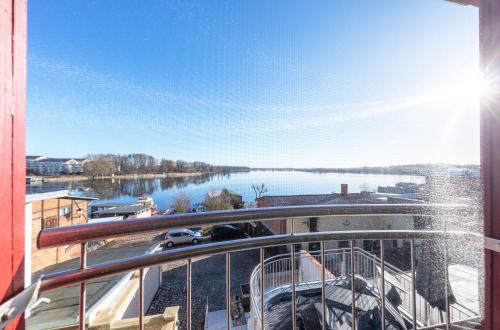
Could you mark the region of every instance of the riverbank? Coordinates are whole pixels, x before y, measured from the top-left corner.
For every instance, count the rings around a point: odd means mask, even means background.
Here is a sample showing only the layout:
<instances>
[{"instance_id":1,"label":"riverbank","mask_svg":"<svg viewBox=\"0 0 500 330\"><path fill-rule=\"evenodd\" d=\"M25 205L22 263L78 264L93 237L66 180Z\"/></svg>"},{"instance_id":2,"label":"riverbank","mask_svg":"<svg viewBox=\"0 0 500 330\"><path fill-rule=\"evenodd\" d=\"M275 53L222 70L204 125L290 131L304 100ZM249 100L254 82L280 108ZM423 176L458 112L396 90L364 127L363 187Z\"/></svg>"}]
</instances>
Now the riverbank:
<instances>
[{"instance_id":1,"label":"riverbank","mask_svg":"<svg viewBox=\"0 0 500 330\"><path fill-rule=\"evenodd\" d=\"M201 176L208 173L198 172L191 172L189 173L177 173L155 174L133 174L125 175L103 176L97 176L93 178L86 176L69 176L47 177L41 177L43 182L60 182L83 181L95 179L145 179L166 178L189 177Z\"/></svg>"}]
</instances>

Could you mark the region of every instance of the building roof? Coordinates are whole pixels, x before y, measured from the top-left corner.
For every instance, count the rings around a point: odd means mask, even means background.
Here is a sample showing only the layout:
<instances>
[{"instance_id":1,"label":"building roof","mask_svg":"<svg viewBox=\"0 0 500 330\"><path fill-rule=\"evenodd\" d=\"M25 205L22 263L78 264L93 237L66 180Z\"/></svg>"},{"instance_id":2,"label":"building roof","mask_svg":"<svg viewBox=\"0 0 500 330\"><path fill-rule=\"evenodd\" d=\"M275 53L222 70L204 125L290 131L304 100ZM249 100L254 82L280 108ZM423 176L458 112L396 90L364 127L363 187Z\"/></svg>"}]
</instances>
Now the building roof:
<instances>
[{"instance_id":1,"label":"building roof","mask_svg":"<svg viewBox=\"0 0 500 330\"><path fill-rule=\"evenodd\" d=\"M89 205L92 207L118 207L127 206L131 204L129 203L124 203L104 201L98 201L100 200L93 202Z\"/></svg>"},{"instance_id":2,"label":"building roof","mask_svg":"<svg viewBox=\"0 0 500 330\"><path fill-rule=\"evenodd\" d=\"M98 200L98 198L93 197L89 197L73 195L69 195L69 196L62 197L63 199L78 200L84 200L91 201Z\"/></svg>"},{"instance_id":3,"label":"building roof","mask_svg":"<svg viewBox=\"0 0 500 330\"><path fill-rule=\"evenodd\" d=\"M72 160L79 161L81 161L81 159L75 158L45 158L37 160L39 162L61 162L65 163Z\"/></svg>"},{"instance_id":4,"label":"building roof","mask_svg":"<svg viewBox=\"0 0 500 330\"><path fill-rule=\"evenodd\" d=\"M54 191L39 193L30 193L26 194L25 198L25 202L27 203L44 200L53 199L58 199L60 198L76 200L96 200L97 198L88 197L72 195L70 194L69 190L56 190L58 191Z\"/></svg>"},{"instance_id":5,"label":"building roof","mask_svg":"<svg viewBox=\"0 0 500 330\"><path fill-rule=\"evenodd\" d=\"M123 205L125 206L121 206L94 212L93 214L98 215L116 215L120 214L124 215L131 214L136 214L147 210L151 208L151 206L143 205Z\"/></svg>"},{"instance_id":6,"label":"building roof","mask_svg":"<svg viewBox=\"0 0 500 330\"><path fill-rule=\"evenodd\" d=\"M60 198L64 197L69 196L69 190L56 190L58 191L53 191L41 193L27 194L26 193L25 200L26 203L30 202L39 201L43 200Z\"/></svg>"},{"instance_id":7,"label":"building roof","mask_svg":"<svg viewBox=\"0 0 500 330\"><path fill-rule=\"evenodd\" d=\"M463 5L472 5L478 7L479 5L480 0L448 0L446 1L452 2Z\"/></svg>"},{"instance_id":8,"label":"building roof","mask_svg":"<svg viewBox=\"0 0 500 330\"><path fill-rule=\"evenodd\" d=\"M344 195L337 193L333 193L331 194L299 195L268 196L263 196L256 199L257 203L259 207L272 207L289 206L312 205L321 205L344 204L379 204L384 202L379 199L377 199L366 193L351 193Z\"/></svg>"},{"instance_id":9,"label":"building roof","mask_svg":"<svg viewBox=\"0 0 500 330\"><path fill-rule=\"evenodd\" d=\"M39 158L41 158L44 156L38 155L39 156L35 155L27 155L26 158L28 160L35 160Z\"/></svg>"},{"instance_id":10,"label":"building roof","mask_svg":"<svg viewBox=\"0 0 500 330\"><path fill-rule=\"evenodd\" d=\"M37 330L67 326L75 324L78 316L79 286L77 285L66 288L44 292L41 296L51 299L51 304L42 304L31 312L31 316L27 320L27 324L29 329ZM118 258L124 258L146 254L150 253L156 249L159 243L158 241L129 241L121 240L112 243L97 250L87 253L87 261L88 265L94 265L100 263L111 261ZM95 305L114 287L124 278L130 274L130 272L126 273L91 281L87 283L87 309L91 309ZM32 275L33 280L38 279L42 274L46 274L79 268L79 258L70 260L47 267L37 272Z\"/></svg>"}]
</instances>

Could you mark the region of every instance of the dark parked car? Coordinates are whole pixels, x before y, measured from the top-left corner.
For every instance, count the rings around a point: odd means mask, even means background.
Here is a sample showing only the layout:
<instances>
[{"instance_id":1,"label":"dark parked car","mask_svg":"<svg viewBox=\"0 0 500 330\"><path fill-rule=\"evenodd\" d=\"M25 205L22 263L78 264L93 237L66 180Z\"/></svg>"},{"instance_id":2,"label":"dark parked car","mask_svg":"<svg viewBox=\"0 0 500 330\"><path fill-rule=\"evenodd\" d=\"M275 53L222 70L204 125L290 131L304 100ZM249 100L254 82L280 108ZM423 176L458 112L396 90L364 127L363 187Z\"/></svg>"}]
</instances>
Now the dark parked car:
<instances>
[{"instance_id":1,"label":"dark parked car","mask_svg":"<svg viewBox=\"0 0 500 330\"><path fill-rule=\"evenodd\" d=\"M212 228L211 233L211 237L214 239L237 238L241 238L245 237L244 233L243 232L240 228L230 225L218 225L213 227Z\"/></svg>"}]
</instances>

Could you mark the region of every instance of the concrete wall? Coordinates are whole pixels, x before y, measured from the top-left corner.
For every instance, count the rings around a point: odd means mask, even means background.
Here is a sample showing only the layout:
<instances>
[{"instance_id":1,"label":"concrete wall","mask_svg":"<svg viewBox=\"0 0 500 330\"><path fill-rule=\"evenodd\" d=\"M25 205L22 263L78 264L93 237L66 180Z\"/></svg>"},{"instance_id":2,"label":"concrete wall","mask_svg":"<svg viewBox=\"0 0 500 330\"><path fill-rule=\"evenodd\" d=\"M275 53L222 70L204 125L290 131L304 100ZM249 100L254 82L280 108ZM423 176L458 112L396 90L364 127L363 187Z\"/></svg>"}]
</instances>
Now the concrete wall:
<instances>
[{"instance_id":1,"label":"concrete wall","mask_svg":"<svg viewBox=\"0 0 500 330\"><path fill-rule=\"evenodd\" d=\"M301 251L301 256L299 259L299 282L321 281L322 277L322 264L314 257L306 251ZM325 269L325 280L332 279L335 277L328 269Z\"/></svg>"},{"instance_id":2,"label":"concrete wall","mask_svg":"<svg viewBox=\"0 0 500 330\"><path fill-rule=\"evenodd\" d=\"M160 266L153 266L145 270L144 279L144 311L147 311L160 285ZM125 311L121 318L122 319L130 318L138 316L138 290L136 290Z\"/></svg>"},{"instance_id":3,"label":"concrete wall","mask_svg":"<svg viewBox=\"0 0 500 330\"><path fill-rule=\"evenodd\" d=\"M138 317L138 299L139 277L139 271L130 272L119 282L111 289L107 293L104 297L92 306L92 308L88 311L89 323L93 325L104 322L109 323L119 320L129 319ZM160 272L160 266L154 266L144 269L144 314L147 311L161 283Z\"/></svg>"}]
</instances>

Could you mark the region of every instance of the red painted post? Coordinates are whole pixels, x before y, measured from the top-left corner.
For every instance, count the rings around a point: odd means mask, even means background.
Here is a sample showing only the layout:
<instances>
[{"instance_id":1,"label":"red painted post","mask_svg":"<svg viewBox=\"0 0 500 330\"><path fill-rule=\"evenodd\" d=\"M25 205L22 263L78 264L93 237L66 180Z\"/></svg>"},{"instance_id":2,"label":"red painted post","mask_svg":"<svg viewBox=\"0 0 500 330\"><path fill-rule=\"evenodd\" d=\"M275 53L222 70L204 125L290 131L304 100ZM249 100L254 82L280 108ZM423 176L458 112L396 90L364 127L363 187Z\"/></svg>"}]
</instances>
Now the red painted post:
<instances>
[{"instance_id":1,"label":"red painted post","mask_svg":"<svg viewBox=\"0 0 500 330\"><path fill-rule=\"evenodd\" d=\"M2 268L0 275L0 301L4 301L16 293L22 290L24 286L24 239L25 227L24 223L25 185L25 96L26 74L26 15L27 9L25 0L0 0L0 229L0 264ZM24 329L24 321L20 318L11 324L7 329Z\"/></svg>"},{"instance_id":2,"label":"red painted post","mask_svg":"<svg viewBox=\"0 0 500 330\"><path fill-rule=\"evenodd\" d=\"M484 231L486 236L500 239L500 56L500 0L482 0L480 4L480 35L481 69L485 79L491 83L492 91L483 97L481 104L481 168L484 191ZM492 251L485 251L485 281L484 302L485 316L482 329L500 329L500 285L500 254Z\"/></svg>"}]
</instances>

